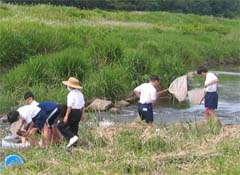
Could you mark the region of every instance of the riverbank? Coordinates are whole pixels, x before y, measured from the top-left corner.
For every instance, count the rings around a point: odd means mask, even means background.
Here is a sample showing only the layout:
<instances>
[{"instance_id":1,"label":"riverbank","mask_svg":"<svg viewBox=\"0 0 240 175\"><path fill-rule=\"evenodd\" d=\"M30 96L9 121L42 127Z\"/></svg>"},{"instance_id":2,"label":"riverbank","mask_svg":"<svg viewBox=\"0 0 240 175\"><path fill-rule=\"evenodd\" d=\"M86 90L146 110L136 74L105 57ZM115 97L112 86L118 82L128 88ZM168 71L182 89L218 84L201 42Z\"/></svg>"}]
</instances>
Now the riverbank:
<instances>
[{"instance_id":1,"label":"riverbank","mask_svg":"<svg viewBox=\"0 0 240 175\"><path fill-rule=\"evenodd\" d=\"M5 155L13 153L19 154L24 158L25 162L23 166L10 169L5 169L0 173L5 174L92 174L136 174L169 175L212 174L239 174L240 169L238 161L240 157L239 144L240 133L239 135L240 125L223 126L221 129L214 121L207 124L203 122L182 124L162 125L154 125L148 134L142 134L147 124L140 122L134 122L129 124L105 127L90 127L85 124L81 124L80 131L80 142L78 147L74 148L72 154L66 151L64 145L52 146L48 149L31 149L15 151L11 150L1 150L1 161Z\"/></svg>"},{"instance_id":2,"label":"riverbank","mask_svg":"<svg viewBox=\"0 0 240 175\"><path fill-rule=\"evenodd\" d=\"M82 82L83 92L88 102L96 98L102 98L114 101L125 99L130 91L143 82L147 81L151 74L159 75L161 79L161 89L165 88L177 77L187 73L190 69L195 70L197 66L210 63L235 64L239 63L240 43L239 33L240 19L228 19L194 15L190 14L186 15L177 13L155 12L138 13L130 12L111 12L100 10L81 10L69 7L58 7L49 5L21 6L0 3L0 10L0 68L5 67L4 74L0 75L0 83L2 87L0 99L0 113L6 113L13 107L22 103L22 97L25 92L31 90L35 95L38 101L45 101L50 100L65 104L67 91L60 83L71 75L76 77Z\"/></svg>"}]
</instances>

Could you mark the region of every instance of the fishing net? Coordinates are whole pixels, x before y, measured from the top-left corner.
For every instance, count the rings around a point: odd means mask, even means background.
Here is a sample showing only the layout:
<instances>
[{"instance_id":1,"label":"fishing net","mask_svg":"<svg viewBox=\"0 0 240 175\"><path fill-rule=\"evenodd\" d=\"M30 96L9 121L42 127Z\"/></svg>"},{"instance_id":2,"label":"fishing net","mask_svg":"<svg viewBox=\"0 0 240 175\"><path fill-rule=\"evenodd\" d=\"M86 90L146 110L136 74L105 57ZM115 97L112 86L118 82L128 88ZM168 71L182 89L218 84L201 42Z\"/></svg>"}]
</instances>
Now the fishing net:
<instances>
[{"instance_id":1,"label":"fishing net","mask_svg":"<svg viewBox=\"0 0 240 175\"><path fill-rule=\"evenodd\" d=\"M203 99L204 93L204 88L200 88L202 89L195 89L188 91L188 95L189 101L191 104L200 104L202 97Z\"/></svg>"},{"instance_id":2,"label":"fishing net","mask_svg":"<svg viewBox=\"0 0 240 175\"><path fill-rule=\"evenodd\" d=\"M179 77L174 80L170 85L168 89L168 91L176 97L179 102L184 101L185 97L186 98L188 90L187 79L187 75L186 75Z\"/></svg>"}]
</instances>

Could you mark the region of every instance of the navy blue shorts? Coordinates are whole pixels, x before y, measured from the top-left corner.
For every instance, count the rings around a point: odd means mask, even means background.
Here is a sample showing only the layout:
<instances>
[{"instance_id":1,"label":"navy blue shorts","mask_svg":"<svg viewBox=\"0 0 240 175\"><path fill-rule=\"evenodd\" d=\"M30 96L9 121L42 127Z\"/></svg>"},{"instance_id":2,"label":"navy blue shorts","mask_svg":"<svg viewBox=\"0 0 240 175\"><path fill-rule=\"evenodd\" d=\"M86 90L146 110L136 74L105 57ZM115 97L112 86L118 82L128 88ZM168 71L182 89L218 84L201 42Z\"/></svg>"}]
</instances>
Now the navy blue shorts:
<instances>
[{"instance_id":1,"label":"navy blue shorts","mask_svg":"<svg viewBox=\"0 0 240 175\"><path fill-rule=\"evenodd\" d=\"M55 120L58 116L60 114L60 110L57 108L56 108L47 116L46 123L50 129L51 127L52 129L52 125L53 125Z\"/></svg>"},{"instance_id":2,"label":"navy blue shorts","mask_svg":"<svg viewBox=\"0 0 240 175\"><path fill-rule=\"evenodd\" d=\"M152 104L143 104L139 103L138 105L138 109L139 115L141 119L146 121L148 123L152 123L153 121L153 115Z\"/></svg>"},{"instance_id":3,"label":"navy blue shorts","mask_svg":"<svg viewBox=\"0 0 240 175\"><path fill-rule=\"evenodd\" d=\"M28 124L27 125L24 129L27 131L29 129L30 123ZM36 133L37 134L41 134L40 129L38 129ZM38 127L35 127L35 125L32 127L36 128Z\"/></svg>"},{"instance_id":4,"label":"navy blue shorts","mask_svg":"<svg viewBox=\"0 0 240 175\"><path fill-rule=\"evenodd\" d=\"M37 128L41 130L43 128L47 118L46 112L42 110L40 110L40 111L32 120L34 123L34 128Z\"/></svg>"},{"instance_id":5,"label":"navy blue shorts","mask_svg":"<svg viewBox=\"0 0 240 175\"><path fill-rule=\"evenodd\" d=\"M212 109L217 109L218 103L218 96L217 92L207 92L205 98L205 108Z\"/></svg>"}]
</instances>

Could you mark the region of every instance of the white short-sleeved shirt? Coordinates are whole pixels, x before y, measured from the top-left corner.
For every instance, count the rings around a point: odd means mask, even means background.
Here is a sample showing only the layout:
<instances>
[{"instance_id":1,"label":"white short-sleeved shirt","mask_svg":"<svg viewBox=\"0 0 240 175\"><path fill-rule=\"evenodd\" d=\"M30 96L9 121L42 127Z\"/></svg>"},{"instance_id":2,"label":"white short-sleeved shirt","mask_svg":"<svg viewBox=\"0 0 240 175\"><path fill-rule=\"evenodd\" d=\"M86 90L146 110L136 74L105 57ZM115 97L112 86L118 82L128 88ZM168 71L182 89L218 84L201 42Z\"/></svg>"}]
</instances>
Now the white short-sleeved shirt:
<instances>
[{"instance_id":1,"label":"white short-sleeved shirt","mask_svg":"<svg viewBox=\"0 0 240 175\"><path fill-rule=\"evenodd\" d=\"M70 91L67 97L67 106L72 108L73 109L81 109L83 108L85 104L84 97L81 91L77 89L74 89Z\"/></svg>"},{"instance_id":2,"label":"white short-sleeved shirt","mask_svg":"<svg viewBox=\"0 0 240 175\"><path fill-rule=\"evenodd\" d=\"M140 98L139 103L143 104L147 103L151 103L151 101L153 101L157 99L157 91L155 87L150 83L144 83L134 89L134 91L140 92Z\"/></svg>"},{"instance_id":3,"label":"white short-sleeved shirt","mask_svg":"<svg viewBox=\"0 0 240 175\"><path fill-rule=\"evenodd\" d=\"M17 109L18 113L19 111L20 118L21 118L26 122L24 123L28 124L32 121L32 117L33 118L39 113L41 109L39 107L30 105L26 105L24 106L23 106Z\"/></svg>"},{"instance_id":4,"label":"white short-sleeved shirt","mask_svg":"<svg viewBox=\"0 0 240 175\"><path fill-rule=\"evenodd\" d=\"M213 73L209 72L206 74L205 85L206 85L210 83L215 80L218 80L217 76ZM216 92L217 90L217 83L206 87L205 90L207 92Z\"/></svg>"},{"instance_id":5,"label":"white short-sleeved shirt","mask_svg":"<svg viewBox=\"0 0 240 175\"><path fill-rule=\"evenodd\" d=\"M30 105L34 106L38 106L39 104L37 101L33 100Z\"/></svg>"}]
</instances>

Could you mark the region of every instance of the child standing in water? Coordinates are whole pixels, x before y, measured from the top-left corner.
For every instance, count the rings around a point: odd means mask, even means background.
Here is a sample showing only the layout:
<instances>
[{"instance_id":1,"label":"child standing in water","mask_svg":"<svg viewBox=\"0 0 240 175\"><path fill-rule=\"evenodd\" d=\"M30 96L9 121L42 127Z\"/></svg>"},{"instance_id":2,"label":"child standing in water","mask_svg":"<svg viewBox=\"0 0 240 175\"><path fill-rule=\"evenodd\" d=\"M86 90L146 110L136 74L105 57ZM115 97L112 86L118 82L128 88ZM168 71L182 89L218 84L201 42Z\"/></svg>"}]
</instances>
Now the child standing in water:
<instances>
[{"instance_id":1,"label":"child standing in water","mask_svg":"<svg viewBox=\"0 0 240 175\"><path fill-rule=\"evenodd\" d=\"M148 83L144 83L134 89L134 93L135 93L138 98L139 96L138 110L141 120L145 120L146 123L148 123L148 127L145 129L144 133L147 133L148 131L152 126L152 122L154 121L153 112L153 106L157 101L158 94L157 91L157 87L159 86L160 82L160 80L158 76L153 75L150 79L150 82Z\"/></svg>"},{"instance_id":2,"label":"child standing in water","mask_svg":"<svg viewBox=\"0 0 240 175\"><path fill-rule=\"evenodd\" d=\"M205 95L202 100L205 99L205 118L207 121L209 117L215 117L215 109L217 109L218 103L217 85L217 84L219 81L219 80L215 74L210 72L208 72L208 69L204 67L199 67L197 70L197 74L201 75L202 76L206 77L204 85L205 91Z\"/></svg>"}]
</instances>

